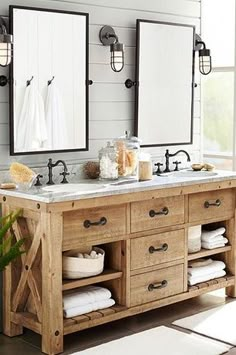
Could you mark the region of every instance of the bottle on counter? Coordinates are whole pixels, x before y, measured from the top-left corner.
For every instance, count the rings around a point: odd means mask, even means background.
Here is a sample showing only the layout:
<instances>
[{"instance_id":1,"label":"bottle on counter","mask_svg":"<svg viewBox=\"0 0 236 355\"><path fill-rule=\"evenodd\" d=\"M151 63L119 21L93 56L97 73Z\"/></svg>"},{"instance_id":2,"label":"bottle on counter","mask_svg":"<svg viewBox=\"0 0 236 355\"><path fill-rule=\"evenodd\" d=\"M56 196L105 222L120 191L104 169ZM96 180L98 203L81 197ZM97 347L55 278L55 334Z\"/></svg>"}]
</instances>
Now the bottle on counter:
<instances>
[{"instance_id":1,"label":"bottle on counter","mask_svg":"<svg viewBox=\"0 0 236 355\"><path fill-rule=\"evenodd\" d=\"M147 153L141 153L139 157L139 167L138 172L139 170L139 181L152 180L153 176L152 171L152 166L151 155Z\"/></svg>"},{"instance_id":2,"label":"bottle on counter","mask_svg":"<svg viewBox=\"0 0 236 355\"><path fill-rule=\"evenodd\" d=\"M100 179L109 180L114 180L118 179L118 164L117 149L113 146L112 146L110 142L107 142L107 146L99 151L99 157L100 173L99 175Z\"/></svg>"}]
</instances>

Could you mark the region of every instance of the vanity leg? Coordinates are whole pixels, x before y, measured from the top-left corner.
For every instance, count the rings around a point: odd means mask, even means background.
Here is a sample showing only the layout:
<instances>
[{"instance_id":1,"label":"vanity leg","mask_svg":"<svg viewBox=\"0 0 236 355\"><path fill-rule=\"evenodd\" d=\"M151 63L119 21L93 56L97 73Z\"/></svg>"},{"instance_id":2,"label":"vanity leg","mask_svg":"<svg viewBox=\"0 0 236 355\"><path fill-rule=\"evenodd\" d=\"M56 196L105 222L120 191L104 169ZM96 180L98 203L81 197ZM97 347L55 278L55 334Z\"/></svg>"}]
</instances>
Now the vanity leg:
<instances>
[{"instance_id":1,"label":"vanity leg","mask_svg":"<svg viewBox=\"0 0 236 355\"><path fill-rule=\"evenodd\" d=\"M12 297L13 293L15 290L16 283L14 277L14 270L11 263L5 269L3 273L3 330L4 334L10 337L16 336L19 335L23 333L23 327L12 322L11 321L12 301ZM8 205L4 204L2 204L2 215L4 216L8 215L10 210Z\"/></svg>"},{"instance_id":2,"label":"vanity leg","mask_svg":"<svg viewBox=\"0 0 236 355\"><path fill-rule=\"evenodd\" d=\"M42 237L42 351L47 354L53 355L63 352L63 321L62 298L62 247L63 225L63 218L61 213L50 213L42 212L41 215Z\"/></svg>"},{"instance_id":3,"label":"vanity leg","mask_svg":"<svg viewBox=\"0 0 236 355\"><path fill-rule=\"evenodd\" d=\"M235 298L236 296L236 218L229 220L226 224L227 238L229 239L229 243L232 247L232 249L230 252L226 253L225 260L227 267L227 268L230 273L230 274L235 275L234 279L235 283L234 285L227 288L226 287L226 292L227 296Z\"/></svg>"}]
</instances>

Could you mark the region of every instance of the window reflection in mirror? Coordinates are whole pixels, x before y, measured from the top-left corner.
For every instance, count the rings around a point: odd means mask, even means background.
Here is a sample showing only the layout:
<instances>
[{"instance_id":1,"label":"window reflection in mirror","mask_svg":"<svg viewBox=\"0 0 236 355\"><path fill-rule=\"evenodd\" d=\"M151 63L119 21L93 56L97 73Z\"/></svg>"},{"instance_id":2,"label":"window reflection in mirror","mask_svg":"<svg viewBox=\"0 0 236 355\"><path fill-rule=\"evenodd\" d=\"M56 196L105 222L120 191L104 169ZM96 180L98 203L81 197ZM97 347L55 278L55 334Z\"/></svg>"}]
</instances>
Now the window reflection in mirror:
<instances>
[{"instance_id":1,"label":"window reflection in mirror","mask_svg":"<svg viewBox=\"0 0 236 355\"><path fill-rule=\"evenodd\" d=\"M141 140L143 147L169 145L188 144L192 144L193 126L193 116L194 54L195 28L189 25L142 20L137 20L137 70L136 79L138 83L136 87L136 134Z\"/></svg>"}]
</instances>

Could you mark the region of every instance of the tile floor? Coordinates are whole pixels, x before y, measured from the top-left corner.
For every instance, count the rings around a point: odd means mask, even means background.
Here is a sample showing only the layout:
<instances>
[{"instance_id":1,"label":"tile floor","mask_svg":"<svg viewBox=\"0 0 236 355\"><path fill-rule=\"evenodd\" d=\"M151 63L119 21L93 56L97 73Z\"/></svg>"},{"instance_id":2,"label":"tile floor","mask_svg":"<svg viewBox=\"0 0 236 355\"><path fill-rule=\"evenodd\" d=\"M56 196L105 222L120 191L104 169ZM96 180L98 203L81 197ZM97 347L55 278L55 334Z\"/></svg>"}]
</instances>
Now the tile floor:
<instances>
[{"instance_id":1,"label":"tile floor","mask_svg":"<svg viewBox=\"0 0 236 355\"><path fill-rule=\"evenodd\" d=\"M211 308L216 307L227 302L236 302L236 300L225 297L223 289L212 293L208 294L176 304L167 306L159 309L121 320L77 333L66 336L64 340L64 354L69 355L85 349L91 347L135 333L161 325L170 326L175 328L171 323L175 320L201 312ZM0 335L0 355L40 355L40 336L26 329L23 335L13 338L9 338L1 334ZM232 348L226 355L236 355L236 348Z\"/></svg>"}]
</instances>

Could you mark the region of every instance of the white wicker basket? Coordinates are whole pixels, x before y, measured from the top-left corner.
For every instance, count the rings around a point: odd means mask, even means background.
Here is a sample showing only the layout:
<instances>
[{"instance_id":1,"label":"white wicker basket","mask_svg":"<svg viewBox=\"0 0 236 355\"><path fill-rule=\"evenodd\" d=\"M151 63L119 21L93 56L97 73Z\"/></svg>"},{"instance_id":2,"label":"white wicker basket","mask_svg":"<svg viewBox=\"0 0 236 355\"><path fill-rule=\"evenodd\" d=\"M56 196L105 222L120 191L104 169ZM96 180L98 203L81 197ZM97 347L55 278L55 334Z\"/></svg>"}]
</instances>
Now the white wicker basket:
<instances>
[{"instance_id":1,"label":"white wicker basket","mask_svg":"<svg viewBox=\"0 0 236 355\"><path fill-rule=\"evenodd\" d=\"M104 260L105 254L104 250L100 249L101 248L94 247L93 250L97 252L102 254L102 256L98 258L94 259L90 258L86 259L87 258L81 258L73 256L71 256L71 254L75 254L75 250L64 253L63 258L63 278L70 279L75 279L88 277L97 275L103 272L104 266Z\"/></svg>"}]
</instances>

